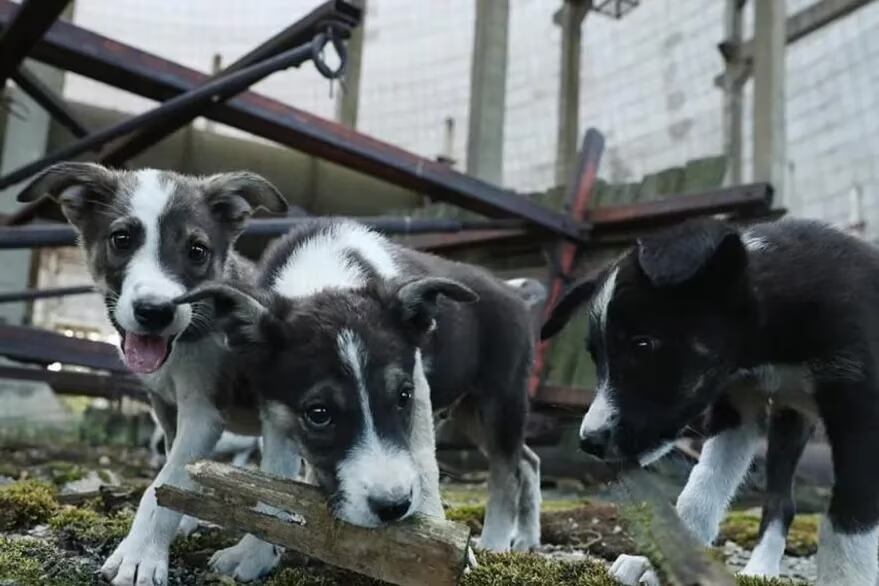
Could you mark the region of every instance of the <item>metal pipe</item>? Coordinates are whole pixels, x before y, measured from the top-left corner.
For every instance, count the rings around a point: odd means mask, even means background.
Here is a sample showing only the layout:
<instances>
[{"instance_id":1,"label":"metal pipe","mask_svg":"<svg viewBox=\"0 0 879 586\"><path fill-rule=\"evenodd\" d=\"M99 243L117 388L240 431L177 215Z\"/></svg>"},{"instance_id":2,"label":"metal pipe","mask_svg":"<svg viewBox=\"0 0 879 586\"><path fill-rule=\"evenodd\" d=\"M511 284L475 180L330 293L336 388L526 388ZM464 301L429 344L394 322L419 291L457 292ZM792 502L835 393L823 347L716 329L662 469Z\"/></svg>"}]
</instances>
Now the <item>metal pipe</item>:
<instances>
[{"instance_id":1,"label":"metal pipe","mask_svg":"<svg viewBox=\"0 0 879 586\"><path fill-rule=\"evenodd\" d=\"M19 5L15 5L17 9L9 24L0 35L0 88L4 87L7 80L16 70L33 47L63 12L70 0L26 0Z\"/></svg>"},{"instance_id":2,"label":"metal pipe","mask_svg":"<svg viewBox=\"0 0 879 586\"><path fill-rule=\"evenodd\" d=\"M92 149L136 130L141 129L166 118L193 109L199 110L213 103L221 102L245 90L258 81L273 73L302 63L318 53L318 45L322 46L329 40L321 32L312 43L291 49L260 63L238 70L228 76L209 81L205 84L171 99L154 109L92 134L36 161L19 168L0 179L0 189L13 185L39 172L54 163L74 158Z\"/></svg>"},{"instance_id":3,"label":"metal pipe","mask_svg":"<svg viewBox=\"0 0 879 586\"><path fill-rule=\"evenodd\" d=\"M357 26L361 17L361 10L344 0L328 0L308 14L258 46L210 78L216 79L274 56L281 52L308 42L319 32L328 25L343 27L339 34L350 37L347 28ZM103 164L113 167L120 167L132 158L184 126L198 116L198 112L189 112L170 118L139 132L122 144L114 147L100 159Z\"/></svg>"},{"instance_id":4,"label":"metal pipe","mask_svg":"<svg viewBox=\"0 0 879 586\"><path fill-rule=\"evenodd\" d=\"M61 297L84 294L97 293L96 289L91 285L43 289L32 289L20 291L4 292L0 292L0 304L6 303L30 301L40 299Z\"/></svg>"},{"instance_id":5,"label":"metal pipe","mask_svg":"<svg viewBox=\"0 0 879 586\"><path fill-rule=\"evenodd\" d=\"M75 137L80 138L87 136L90 132L85 126L67 106L62 99L26 67L22 66L12 74L13 81L60 124L69 130Z\"/></svg>"},{"instance_id":6,"label":"metal pipe","mask_svg":"<svg viewBox=\"0 0 879 586\"><path fill-rule=\"evenodd\" d=\"M444 201L490 217L503 217L527 220L530 224L557 236L583 242L583 236L578 226L566 216L507 189L478 180L451 169L445 164L427 159L262 95L249 92L227 102L214 105L203 113L206 117L261 137L417 192L438 201ZM35 59L154 100L164 101L205 82L207 75L59 20L30 54ZM9 22L15 5L7 0L0 0L0 25Z\"/></svg>"},{"instance_id":7,"label":"metal pipe","mask_svg":"<svg viewBox=\"0 0 879 586\"><path fill-rule=\"evenodd\" d=\"M477 230L522 228L526 226L525 222L518 220L504 220L466 221L450 219L428 219L381 217L359 217L350 219L355 220L386 234L419 234L435 232L446 233ZM76 236L72 227L62 223L40 223L21 226L12 226L0 227L0 249L11 249L57 247L67 247L76 245ZM247 238L270 238L284 235L293 227L312 221L312 218L289 217L285 218L259 219L250 221L242 237Z\"/></svg>"}]
</instances>

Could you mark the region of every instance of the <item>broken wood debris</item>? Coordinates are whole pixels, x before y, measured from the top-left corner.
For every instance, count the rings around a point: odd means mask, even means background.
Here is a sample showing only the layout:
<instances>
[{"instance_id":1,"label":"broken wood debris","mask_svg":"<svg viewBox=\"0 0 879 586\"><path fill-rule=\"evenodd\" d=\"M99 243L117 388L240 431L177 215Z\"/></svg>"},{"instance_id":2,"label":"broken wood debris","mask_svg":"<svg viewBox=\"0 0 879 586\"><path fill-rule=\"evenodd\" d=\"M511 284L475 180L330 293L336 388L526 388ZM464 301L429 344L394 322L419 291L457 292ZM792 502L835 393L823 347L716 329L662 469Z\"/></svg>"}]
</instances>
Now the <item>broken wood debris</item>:
<instances>
[{"instance_id":1,"label":"broken wood debris","mask_svg":"<svg viewBox=\"0 0 879 586\"><path fill-rule=\"evenodd\" d=\"M377 579L403 586L456 584L464 571L471 532L466 525L441 519L418 515L380 529L366 529L336 520L329 512L326 498L317 487L219 463L203 461L188 467L190 477L209 491L196 492L166 485L157 488L158 505L230 528L243 530L269 542L289 548L327 563ZM259 511L255 506L260 502L290 514L279 516Z\"/></svg>"}]
</instances>

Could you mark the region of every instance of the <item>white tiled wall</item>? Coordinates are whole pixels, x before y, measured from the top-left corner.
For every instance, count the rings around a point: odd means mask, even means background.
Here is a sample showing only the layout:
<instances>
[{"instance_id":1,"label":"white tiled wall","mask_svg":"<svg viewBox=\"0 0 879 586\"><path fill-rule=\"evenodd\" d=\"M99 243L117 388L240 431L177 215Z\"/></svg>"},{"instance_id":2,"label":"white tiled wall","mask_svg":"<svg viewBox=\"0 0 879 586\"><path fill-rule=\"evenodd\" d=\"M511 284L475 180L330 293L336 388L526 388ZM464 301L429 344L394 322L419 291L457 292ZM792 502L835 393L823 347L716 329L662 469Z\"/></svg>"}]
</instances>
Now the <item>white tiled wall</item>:
<instances>
[{"instance_id":1,"label":"white tiled wall","mask_svg":"<svg viewBox=\"0 0 879 586\"><path fill-rule=\"evenodd\" d=\"M602 175L613 180L638 180L642 175L698 157L721 153L721 95L712 82L724 65L715 47L722 37L723 0L642 0L641 5L620 22L589 14L584 25L581 82L581 129L594 125L606 133L608 147L602 167ZM795 213L845 223L850 215L850 191L857 185L862 191L869 235L879 235L879 3L874 3L789 47L787 87L789 202ZM445 118L454 118L456 129L452 155L461 163L465 158L470 61L474 13L473 0L369 0L360 107L360 130L431 158L442 152ZM214 52L219 50L227 63L318 3L304 0L261 0L247 3L236 0L76 0L76 23L194 67L207 70ZM511 10L507 108L505 128L504 184L520 190L543 189L553 181L560 32L551 17L560 5L560 0L510 0ZM261 84L257 89L316 114L331 117L334 107L326 84L308 65L302 70L279 74ZM149 103L75 78L67 84L70 97L114 108L143 109ZM788 0L789 12L798 11L815 0ZM750 125L745 124L746 158L750 155ZM745 178L751 170L746 160Z\"/></svg>"}]
</instances>

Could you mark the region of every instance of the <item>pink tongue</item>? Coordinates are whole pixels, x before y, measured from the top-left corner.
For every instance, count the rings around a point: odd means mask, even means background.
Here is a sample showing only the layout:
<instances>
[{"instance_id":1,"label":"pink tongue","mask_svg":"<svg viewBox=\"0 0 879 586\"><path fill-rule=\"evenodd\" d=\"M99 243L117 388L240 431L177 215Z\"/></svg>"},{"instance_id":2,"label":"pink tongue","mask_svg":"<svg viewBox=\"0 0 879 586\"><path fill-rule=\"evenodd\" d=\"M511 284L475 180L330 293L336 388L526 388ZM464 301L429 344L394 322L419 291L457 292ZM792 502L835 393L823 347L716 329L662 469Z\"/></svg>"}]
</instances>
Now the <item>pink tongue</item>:
<instances>
[{"instance_id":1,"label":"pink tongue","mask_svg":"<svg viewBox=\"0 0 879 586\"><path fill-rule=\"evenodd\" d=\"M168 354L168 341L165 337L150 335L141 335L128 332L124 337L123 346L124 363L133 373L144 374L154 372L163 364Z\"/></svg>"}]
</instances>

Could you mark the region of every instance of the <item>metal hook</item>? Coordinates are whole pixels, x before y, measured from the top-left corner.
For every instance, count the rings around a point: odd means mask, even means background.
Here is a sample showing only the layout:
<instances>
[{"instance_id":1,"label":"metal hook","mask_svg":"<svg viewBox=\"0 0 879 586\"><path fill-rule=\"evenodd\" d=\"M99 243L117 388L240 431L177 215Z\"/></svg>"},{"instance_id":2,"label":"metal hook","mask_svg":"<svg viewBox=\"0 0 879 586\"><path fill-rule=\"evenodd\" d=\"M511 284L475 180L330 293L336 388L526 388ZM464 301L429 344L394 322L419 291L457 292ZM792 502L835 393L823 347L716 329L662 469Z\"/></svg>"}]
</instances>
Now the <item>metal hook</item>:
<instances>
[{"instance_id":1,"label":"metal hook","mask_svg":"<svg viewBox=\"0 0 879 586\"><path fill-rule=\"evenodd\" d=\"M342 41L340 27L335 24L329 24L325 33L318 33L313 40L311 48L312 56L312 60L315 66L323 76L331 80L339 78L344 72L347 61L347 49L345 45ZM323 52L328 43L332 43L333 47L338 55L340 60L338 67L334 69L329 67L324 59Z\"/></svg>"}]
</instances>

